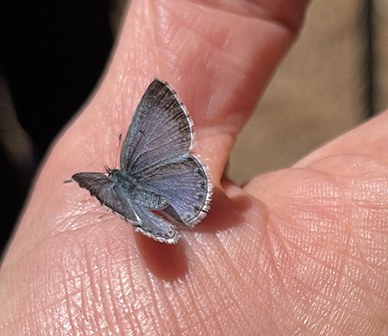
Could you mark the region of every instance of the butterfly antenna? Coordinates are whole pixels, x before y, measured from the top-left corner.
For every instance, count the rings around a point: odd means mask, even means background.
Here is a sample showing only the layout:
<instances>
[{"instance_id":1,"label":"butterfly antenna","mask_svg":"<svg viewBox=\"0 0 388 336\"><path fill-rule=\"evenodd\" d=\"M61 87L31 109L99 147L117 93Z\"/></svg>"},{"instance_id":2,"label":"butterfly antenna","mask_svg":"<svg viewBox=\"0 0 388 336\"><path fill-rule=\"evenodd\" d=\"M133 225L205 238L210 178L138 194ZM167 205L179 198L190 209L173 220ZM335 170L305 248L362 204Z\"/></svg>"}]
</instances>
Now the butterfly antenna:
<instances>
[{"instance_id":1,"label":"butterfly antenna","mask_svg":"<svg viewBox=\"0 0 388 336\"><path fill-rule=\"evenodd\" d=\"M118 144L116 152L115 164L115 168L119 167L118 166L118 154L122 138L122 133L119 134Z\"/></svg>"}]
</instances>

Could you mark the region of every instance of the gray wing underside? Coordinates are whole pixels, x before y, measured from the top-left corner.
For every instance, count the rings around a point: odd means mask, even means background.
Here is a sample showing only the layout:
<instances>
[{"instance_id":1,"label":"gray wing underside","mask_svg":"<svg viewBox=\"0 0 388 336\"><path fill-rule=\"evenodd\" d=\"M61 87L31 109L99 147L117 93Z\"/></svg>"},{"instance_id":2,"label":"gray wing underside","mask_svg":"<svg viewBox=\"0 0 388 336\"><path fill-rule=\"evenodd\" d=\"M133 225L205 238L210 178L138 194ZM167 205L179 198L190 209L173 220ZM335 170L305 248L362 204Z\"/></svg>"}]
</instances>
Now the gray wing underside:
<instances>
[{"instance_id":1,"label":"gray wing underside","mask_svg":"<svg viewBox=\"0 0 388 336\"><path fill-rule=\"evenodd\" d=\"M137 231L160 242L171 244L176 244L179 238L178 234L175 230L166 220L149 210L140 205L130 201L126 195L122 192L120 187L116 183L112 181L105 175L101 173L90 173L87 172L74 174L72 178L78 183L80 187L85 188L103 204L132 223Z\"/></svg>"},{"instance_id":2,"label":"gray wing underside","mask_svg":"<svg viewBox=\"0 0 388 336\"><path fill-rule=\"evenodd\" d=\"M210 204L212 192L206 169L195 157L189 155L181 158L175 162L164 165L160 167L152 173L148 174L140 181L143 186L164 196L171 207L163 211L179 222L192 226L196 224L205 217L208 211Z\"/></svg>"},{"instance_id":3,"label":"gray wing underside","mask_svg":"<svg viewBox=\"0 0 388 336\"><path fill-rule=\"evenodd\" d=\"M134 176L140 176L144 175L144 171L158 166L163 162L169 162L179 156L186 154L190 150L192 142L192 123L186 108L177 96L174 90L169 87L167 83L155 79L149 86L143 96L137 108L126 136L121 153L121 169L128 171Z\"/></svg>"},{"instance_id":4,"label":"gray wing underside","mask_svg":"<svg viewBox=\"0 0 388 336\"><path fill-rule=\"evenodd\" d=\"M110 180L105 174L99 173L92 173L85 172L81 173L75 173L72 177L79 185L81 187L86 189L94 196L100 201L100 203L106 206L126 219L133 221L137 220L135 213L130 205L127 200L126 200L118 194L115 188L115 183Z\"/></svg>"},{"instance_id":5,"label":"gray wing underside","mask_svg":"<svg viewBox=\"0 0 388 336\"><path fill-rule=\"evenodd\" d=\"M138 225L135 225L137 231L139 231L145 235L154 239L160 242L171 244L176 244L179 239L179 235L175 228L171 225L164 219L150 210L142 206L136 205L138 204L133 204L133 207L138 219Z\"/></svg>"}]
</instances>

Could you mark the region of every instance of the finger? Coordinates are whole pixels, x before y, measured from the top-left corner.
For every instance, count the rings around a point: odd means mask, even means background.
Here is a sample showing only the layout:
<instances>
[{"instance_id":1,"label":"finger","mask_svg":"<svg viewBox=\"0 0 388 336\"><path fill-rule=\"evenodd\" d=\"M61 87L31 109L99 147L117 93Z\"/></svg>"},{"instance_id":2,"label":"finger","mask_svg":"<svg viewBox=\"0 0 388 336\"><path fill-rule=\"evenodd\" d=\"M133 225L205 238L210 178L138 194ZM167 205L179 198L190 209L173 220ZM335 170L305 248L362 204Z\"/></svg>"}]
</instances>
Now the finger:
<instances>
[{"instance_id":1,"label":"finger","mask_svg":"<svg viewBox=\"0 0 388 336\"><path fill-rule=\"evenodd\" d=\"M297 163L296 162L295 167L307 167L328 157L340 155L360 155L372 157L386 161L388 157L387 147L388 141L387 124L388 126L388 112L385 112L354 129L328 143L307 156Z\"/></svg>"},{"instance_id":2,"label":"finger","mask_svg":"<svg viewBox=\"0 0 388 336\"><path fill-rule=\"evenodd\" d=\"M386 130L388 123L388 112L385 112L333 140L317 149L295 164L292 168L307 168L317 170L332 175L337 175L342 173L347 175L351 172L358 175L362 169L359 167L369 167L371 173L378 165L382 170L388 163L388 153L386 149L388 142L388 134ZM276 171L274 174L270 174L255 177L245 186L245 190L257 197L261 195L264 189L271 188L278 179Z\"/></svg>"},{"instance_id":3,"label":"finger","mask_svg":"<svg viewBox=\"0 0 388 336\"><path fill-rule=\"evenodd\" d=\"M219 181L236 136L249 117L263 88L278 62L294 39L301 20L305 1L275 3L263 1L234 1L219 7L216 2L210 6L208 2L134 1L126 21L113 58L104 80L96 97L84 112L76 126L75 132L85 134L84 141L98 135L99 141L106 149L96 148L97 151L107 151L107 143L109 153L115 153L117 133L124 133L142 93L153 78L158 77L170 83L187 106L194 120L196 135L196 150L207 162L215 181ZM70 141L75 141L72 133ZM80 151L88 149L81 147Z\"/></svg>"}]
</instances>

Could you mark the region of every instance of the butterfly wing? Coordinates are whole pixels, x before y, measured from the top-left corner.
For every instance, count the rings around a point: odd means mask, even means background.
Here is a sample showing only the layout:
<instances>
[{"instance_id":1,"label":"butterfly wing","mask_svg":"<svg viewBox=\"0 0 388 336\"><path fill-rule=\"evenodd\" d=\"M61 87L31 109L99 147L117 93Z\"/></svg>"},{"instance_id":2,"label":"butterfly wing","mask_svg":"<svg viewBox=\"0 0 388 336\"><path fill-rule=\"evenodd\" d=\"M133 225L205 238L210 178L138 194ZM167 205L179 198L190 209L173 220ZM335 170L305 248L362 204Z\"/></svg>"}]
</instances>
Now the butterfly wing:
<instances>
[{"instance_id":1,"label":"butterfly wing","mask_svg":"<svg viewBox=\"0 0 388 336\"><path fill-rule=\"evenodd\" d=\"M148 209L143 206L133 203L133 208L137 217L136 230L142 233L147 236L152 238L157 241L170 244L176 244L179 239L179 235L177 231L165 220L162 217Z\"/></svg>"},{"instance_id":2,"label":"butterfly wing","mask_svg":"<svg viewBox=\"0 0 388 336\"><path fill-rule=\"evenodd\" d=\"M127 220L130 220L137 230L145 235L158 241L173 244L177 243L179 236L172 226L162 218L151 211L138 204L128 199L128 194L125 194L124 189L105 175L100 173L75 173L72 177L81 187L86 189L104 205L108 207L116 213L122 216Z\"/></svg>"},{"instance_id":3,"label":"butterfly wing","mask_svg":"<svg viewBox=\"0 0 388 336\"><path fill-rule=\"evenodd\" d=\"M145 188L163 195L166 199L170 207L163 211L180 222L192 226L196 224L204 218L209 210L212 192L207 171L204 165L196 158L190 155L186 155L173 162L161 166L143 178L140 182Z\"/></svg>"},{"instance_id":4,"label":"butterfly wing","mask_svg":"<svg viewBox=\"0 0 388 336\"><path fill-rule=\"evenodd\" d=\"M82 173L77 173L72 176L72 179L78 183L80 187L86 189L94 196L100 201L100 203L106 206L126 219L132 221L136 221L137 218L132 208L130 203L121 195L117 192L117 188L115 188L116 183L114 182L105 175L101 173L97 173L81 172Z\"/></svg>"},{"instance_id":5,"label":"butterfly wing","mask_svg":"<svg viewBox=\"0 0 388 336\"><path fill-rule=\"evenodd\" d=\"M155 79L149 86L143 96L137 108L123 144L121 155L121 169L130 171L132 176L142 175L148 170L176 157L188 153L192 143L192 123L189 115L185 107L176 94L165 82Z\"/></svg>"}]
</instances>

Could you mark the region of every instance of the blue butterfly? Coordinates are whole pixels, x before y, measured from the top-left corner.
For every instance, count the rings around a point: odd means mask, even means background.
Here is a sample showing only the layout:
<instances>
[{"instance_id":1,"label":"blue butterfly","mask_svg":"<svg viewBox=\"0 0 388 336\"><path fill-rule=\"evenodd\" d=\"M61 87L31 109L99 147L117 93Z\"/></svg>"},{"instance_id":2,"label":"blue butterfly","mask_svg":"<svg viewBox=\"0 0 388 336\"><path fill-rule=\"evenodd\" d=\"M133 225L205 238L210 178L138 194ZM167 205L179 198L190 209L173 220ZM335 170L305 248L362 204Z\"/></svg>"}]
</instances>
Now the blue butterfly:
<instances>
[{"instance_id":1,"label":"blue butterfly","mask_svg":"<svg viewBox=\"0 0 388 336\"><path fill-rule=\"evenodd\" d=\"M191 227L200 222L206 215L210 207L212 192L212 187L206 166L196 157L190 153L193 143L193 124L186 108L174 91L168 84L156 78L149 86L143 96L137 108L129 128L122 147L120 159L120 169L111 169L106 167L107 174L90 172L75 173L72 177L81 187L86 189L103 204L132 223L137 231L160 242L174 244L178 242L179 235L174 224L181 223Z\"/></svg>"}]
</instances>

